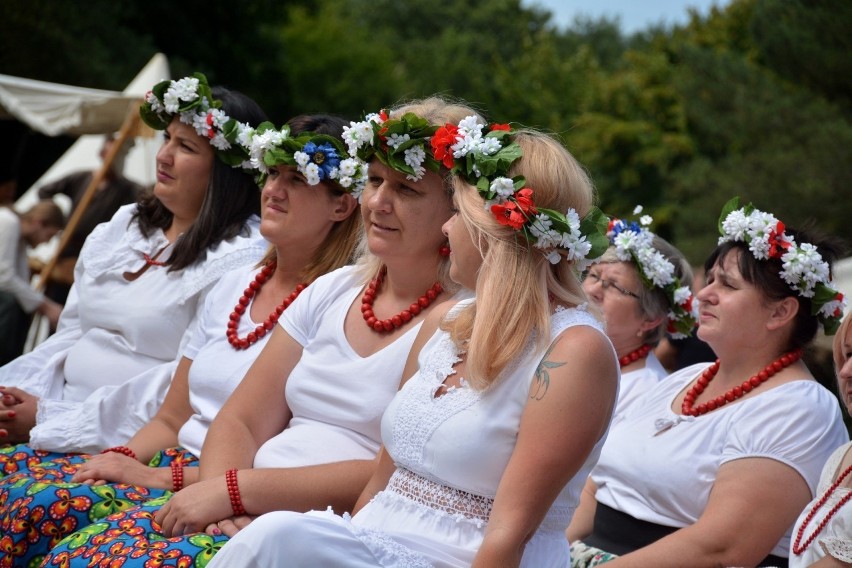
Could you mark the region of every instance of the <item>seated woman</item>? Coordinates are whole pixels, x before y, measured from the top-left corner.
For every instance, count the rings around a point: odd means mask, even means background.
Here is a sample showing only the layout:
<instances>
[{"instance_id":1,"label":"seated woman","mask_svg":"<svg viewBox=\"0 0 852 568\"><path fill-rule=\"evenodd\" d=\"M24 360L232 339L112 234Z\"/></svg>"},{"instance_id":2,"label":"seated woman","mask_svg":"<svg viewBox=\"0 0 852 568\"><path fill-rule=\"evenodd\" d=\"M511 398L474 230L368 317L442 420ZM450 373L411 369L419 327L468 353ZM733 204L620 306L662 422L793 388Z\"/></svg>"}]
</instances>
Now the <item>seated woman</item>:
<instances>
[{"instance_id":1,"label":"seated woman","mask_svg":"<svg viewBox=\"0 0 852 568\"><path fill-rule=\"evenodd\" d=\"M586 303L577 274L585 255L598 255L606 249L605 221L579 220L592 208L593 190L582 168L557 141L540 133L483 128L468 118L459 125L448 125L433 138L460 176L454 185L457 214L443 226L451 244L451 278L476 291L476 299L443 306L426 320L405 368L414 373L388 408L382 421L383 450L377 471L360 498L353 518L316 511L305 514L278 512L258 518L223 548L211 567L272 566L282 557L291 567L324 566L491 567L495 566L564 567L568 562L568 545L563 533L577 503L581 487L600 450L616 400L618 372L616 356L597 318L580 306ZM598 231L595 239L581 233L581 227Z\"/></svg>"},{"instance_id":2,"label":"seated woman","mask_svg":"<svg viewBox=\"0 0 852 568\"><path fill-rule=\"evenodd\" d=\"M723 238L706 263L707 284L696 296L700 303L698 335L719 355L715 363L690 366L666 378L629 409L612 430L591 479L597 488L594 499L584 499L582 507L597 507L593 514L578 515L568 534L583 541L571 545L574 566L593 565L610 559L614 566L682 566L687 557L691 566L786 566L792 523L812 496L820 469L831 452L848 439L834 396L817 383L801 359L802 349L813 339L820 323L828 334L835 330L843 307L829 281L831 250L804 234L787 229L778 219L749 205L740 209L736 198L724 207L719 225ZM578 523L594 518L593 525Z\"/></svg>"},{"instance_id":3,"label":"seated woman","mask_svg":"<svg viewBox=\"0 0 852 568\"><path fill-rule=\"evenodd\" d=\"M199 481L166 498L113 516L106 522L72 535L53 550L49 561L85 564L96 556L106 562L121 555L125 566L142 565L153 557L173 557L182 564L205 565L223 542L253 515L280 509L303 511L332 505L349 511L375 469L380 417L399 387L405 360L424 318L436 308L437 300L450 298L451 282L445 279L448 249L440 227L453 213L444 178L447 172L434 157L428 143L439 124L471 114L472 109L435 98L413 103L345 129L344 139L351 145L362 142L360 157L369 160L368 178L360 200L364 229L359 262L319 278L285 311L260 354L212 424L201 451ZM352 158L339 166L341 184L356 179L366 165ZM233 508L230 496L239 477L242 500ZM409 145L396 144L386 131L407 139Z\"/></svg>"},{"instance_id":4,"label":"seated woman","mask_svg":"<svg viewBox=\"0 0 852 568\"><path fill-rule=\"evenodd\" d=\"M847 443L840 447L830 456L823 469L814 499L805 507L794 526L789 558L791 568L804 568L810 566L841 568L852 564L852 505L847 505L852 498L852 443ZM834 340L833 355L840 397L848 413L852 413L852 314L847 314L840 326Z\"/></svg>"},{"instance_id":5,"label":"seated woman","mask_svg":"<svg viewBox=\"0 0 852 568\"><path fill-rule=\"evenodd\" d=\"M344 151L341 137L344 121L319 115L294 118L274 141L256 133L255 162L262 167L261 234L271 243L261 264L240 268L224 275L209 293L160 411L126 443L86 461L84 456L61 458L41 464L28 475L20 472L0 481L0 519L29 530L7 530L9 546L0 548L0 561L14 556L16 563L25 563L44 554L61 538L111 513L197 481L197 467L184 470L184 465L196 464L209 425L268 340L275 323L301 291L316 278L349 262L360 231L360 217L353 214L358 202L335 181L337 173L332 171ZM311 174L310 164L323 163L316 176ZM302 154L309 156L305 166L295 165ZM38 510L51 511L50 515L38 515ZM60 507L70 501L75 507ZM78 470L72 465L83 462Z\"/></svg>"},{"instance_id":6,"label":"seated woman","mask_svg":"<svg viewBox=\"0 0 852 568\"><path fill-rule=\"evenodd\" d=\"M203 74L157 84L140 111L146 123L165 132L165 139L156 157L157 179L152 192L145 193L136 204L122 207L110 222L101 225L88 237L75 268L75 282L61 316L57 333L33 350L0 368L0 441L7 443L29 442L31 447L3 448L0 461L4 474L15 472L33 456L32 448L62 452L94 451L123 442L151 419L165 396L186 331L210 288L226 271L258 262L266 247L257 232L258 199L253 170L231 167L249 157L237 140L246 123L257 125L266 118L260 108L246 96L222 89L210 89Z\"/></svg>"},{"instance_id":7,"label":"seated woman","mask_svg":"<svg viewBox=\"0 0 852 568\"><path fill-rule=\"evenodd\" d=\"M634 401L656 385L667 373L654 354L654 348L668 331L676 336L685 336L691 333L695 325L692 293L688 284L692 282L692 272L688 262L680 251L648 229L653 219L644 214L640 223L614 219L609 224L610 247L596 263L590 267L583 282L583 288L590 301L600 307L606 321L606 331L618 354L621 373L616 418L625 412ZM641 213L641 207L637 207L635 213Z\"/></svg>"}]
</instances>

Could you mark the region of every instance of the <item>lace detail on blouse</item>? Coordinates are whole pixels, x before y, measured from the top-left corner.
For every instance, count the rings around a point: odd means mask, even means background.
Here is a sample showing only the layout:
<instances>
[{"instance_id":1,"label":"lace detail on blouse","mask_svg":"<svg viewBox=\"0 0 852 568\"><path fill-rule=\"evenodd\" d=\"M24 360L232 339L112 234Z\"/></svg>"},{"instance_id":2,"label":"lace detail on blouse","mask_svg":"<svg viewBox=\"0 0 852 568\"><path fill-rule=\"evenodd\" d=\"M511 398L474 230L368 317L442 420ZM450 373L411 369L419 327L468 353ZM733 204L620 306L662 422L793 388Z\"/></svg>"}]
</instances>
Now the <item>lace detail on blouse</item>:
<instances>
[{"instance_id":1,"label":"lace detail on blouse","mask_svg":"<svg viewBox=\"0 0 852 568\"><path fill-rule=\"evenodd\" d=\"M852 563L852 541L835 537L829 537L819 540L819 543L824 552L837 560L848 563Z\"/></svg>"},{"instance_id":2,"label":"lace detail on blouse","mask_svg":"<svg viewBox=\"0 0 852 568\"><path fill-rule=\"evenodd\" d=\"M420 554L404 546L383 532L363 528L350 524L353 534L367 546L382 566L388 568L398 567L423 568L432 568L432 564ZM351 517L346 513L343 518L348 521Z\"/></svg>"},{"instance_id":3,"label":"lace detail on blouse","mask_svg":"<svg viewBox=\"0 0 852 568\"><path fill-rule=\"evenodd\" d=\"M489 519L493 504L492 498L474 494L434 482L403 468L398 468L391 477L385 491L390 491L405 499L458 519L462 518L477 521L477 526L482 526Z\"/></svg>"}]
</instances>

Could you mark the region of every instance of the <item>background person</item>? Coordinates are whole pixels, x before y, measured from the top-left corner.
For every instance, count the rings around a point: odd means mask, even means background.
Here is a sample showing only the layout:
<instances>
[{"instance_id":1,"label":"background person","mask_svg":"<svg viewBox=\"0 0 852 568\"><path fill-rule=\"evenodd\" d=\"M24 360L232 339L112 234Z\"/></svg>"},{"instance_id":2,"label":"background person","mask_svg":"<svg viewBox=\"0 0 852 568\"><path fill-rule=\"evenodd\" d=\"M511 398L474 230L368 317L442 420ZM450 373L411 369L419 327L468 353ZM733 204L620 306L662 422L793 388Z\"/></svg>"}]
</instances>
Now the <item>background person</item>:
<instances>
[{"instance_id":1,"label":"background person","mask_svg":"<svg viewBox=\"0 0 852 568\"><path fill-rule=\"evenodd\" d=\"M693 365L664 379L615 424L591 478L597 489L593 499L584 499L580 507L595 507L593 526L572 524L568 534L583 541L572 543L572 564L583 567L611 559L612 566L682 566L686 557L692 566L786 566L793 521L813 495L820 469L829 455L849 438L832 394L816 382L800 358L802 349L812 341L820 324L829 335L836 329L844 303L829 281L832 248L803 233L792 231L770 214L748 206L740 208L735 198L724 207L719 226L723 237L705 264L708 284L697 293L700 309L698 332L719 357L715 363ZM593 518L588 513L575 517L579 522Z\"/></svg>"},{"instance_id":2,"label":"background person","mask_svg":"<svg viewBox=\"0 0 852 568\"><path fill-rule=\"evenodd\" d=\"M52 328L56 326L62 307L31 286L27 254L27 249L48 241L64 227L65 219L61 209L51 200L45 200L38 203L20 216L10 207L0 206L0 365L4 365L22 353L33 311L47 317Z\"/></svg>"}]
</instances>

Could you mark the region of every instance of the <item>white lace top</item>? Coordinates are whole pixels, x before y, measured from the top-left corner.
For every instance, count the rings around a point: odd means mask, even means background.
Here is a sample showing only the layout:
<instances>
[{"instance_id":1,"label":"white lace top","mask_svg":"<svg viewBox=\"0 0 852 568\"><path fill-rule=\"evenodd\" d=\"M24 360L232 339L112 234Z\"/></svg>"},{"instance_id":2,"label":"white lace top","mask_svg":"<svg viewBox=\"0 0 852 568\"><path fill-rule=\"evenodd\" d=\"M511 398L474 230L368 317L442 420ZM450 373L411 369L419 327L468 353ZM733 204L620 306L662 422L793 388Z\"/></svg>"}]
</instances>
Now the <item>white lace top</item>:
<instances>
[{"instance_id":1,"label":"white lace top","mask_svg":"<svg viewBox=\"0 0 852 568\"><path fill-rule=\"evenodd\" d=\"M801 555L794 555L791 544L789 568L803 568L826 556L830 556L843 562L852 563L852 503L847 501L831 518L815 539ZM852 447L852 443L847 443L840 447L830 456L823 469L815 497L805 508L795 524L792 532L794 539L801 525L816 503L821 499L840 473L839 468L846 454ZM808 539L833 507L852 491L849 487L840 486L835 490L818 510L803 532L802 544Z\"/></svg>"},{"instance_id":2,"label":"white lace top","mask_svg":"<svg viewBox=\"0 0 852 568\"><path fill-rule=\"evenodd\" d=\"M404 565L462 566L471 562L481 542L499 482L514 450L521 416L527 402L532 379L544 353L534 348L532 338L524 355L502 373L496 382L485 391L474 390L462 381L462 386L450 389L436 398L435 394L459 360L459 354L446 332L438 331L424 346L419 357L419 369L390 404L382 420L382 440L398 468L387 488L352 519L363 540L378 556L405 559ZM567 544L563 533L576 507L583 484L600 451L601 439L582 468L556 499L535 536L527 546L523 566L565 566L568 558ZM603 332L601 326L593 316L581 309L558 310L552 317L552 338L571 326L586 325ZM473 300L458 303L458 308Z\"/></svg>"}]
</instances>

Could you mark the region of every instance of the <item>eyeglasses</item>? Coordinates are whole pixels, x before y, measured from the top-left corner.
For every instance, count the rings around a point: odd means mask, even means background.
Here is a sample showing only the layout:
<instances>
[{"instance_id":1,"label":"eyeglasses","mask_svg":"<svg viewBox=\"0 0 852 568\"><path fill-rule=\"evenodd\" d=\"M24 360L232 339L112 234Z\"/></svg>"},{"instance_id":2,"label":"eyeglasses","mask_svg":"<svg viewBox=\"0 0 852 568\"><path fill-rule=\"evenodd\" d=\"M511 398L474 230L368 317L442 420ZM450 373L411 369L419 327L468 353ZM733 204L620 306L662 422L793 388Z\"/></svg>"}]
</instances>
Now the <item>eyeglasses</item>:
<instances>
[{"instance_id":1,"label":"eyeglasses","mask_svg":"<svg viewBox=\"0 0 852 568\"><path fill-rule=\"evenodd\" d=\"M639 295L623 288L612 281L601 277L598 273L593 272L589 272L587 276L593 283L599 284L605 290L609 288L612 288L625 296L633 297L639 299Z\"/></svg>"}]
</instances>

